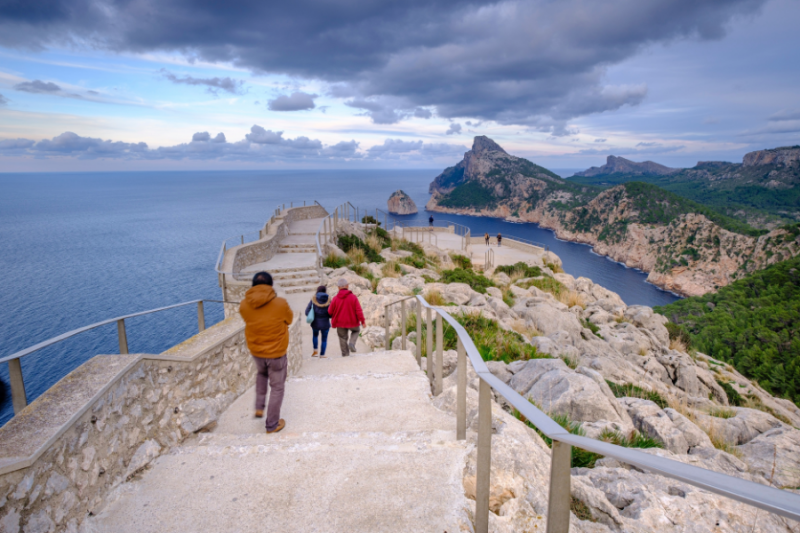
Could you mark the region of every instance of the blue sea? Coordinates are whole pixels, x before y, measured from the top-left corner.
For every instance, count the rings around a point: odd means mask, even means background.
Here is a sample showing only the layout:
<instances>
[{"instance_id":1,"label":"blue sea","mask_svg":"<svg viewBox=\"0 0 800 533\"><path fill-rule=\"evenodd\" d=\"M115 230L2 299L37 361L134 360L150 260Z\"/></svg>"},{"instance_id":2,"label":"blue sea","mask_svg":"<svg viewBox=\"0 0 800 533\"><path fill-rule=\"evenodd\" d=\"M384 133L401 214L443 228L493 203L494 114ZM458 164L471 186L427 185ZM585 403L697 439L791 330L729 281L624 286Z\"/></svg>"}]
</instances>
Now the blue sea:
<instances>
[{"instance_id":1,"label":"blue sea","mask_svg":"<svg viewBox=\"0 0 800 533\"><path fill-rule=\"evenodd\" d=\"M429 183L441 170L319 170L311 171L120 172L0 174L0 267L5 280L0 286L0 356L5 356L64 332L105 319L199 298L220 299L214 266L222 241L244 234L251 239L278 204L319 202L329 209L345 201L374 212L376 207L386 210L386 199L400 187L416 201L421 213L401 218L425 224L429 215L424 211ZM436 220L451 220L471 227L473 234L500 233L545 243L562 258L566 273L588 277L619 294L627 304L663 305L678 297L645 282L646 275L594 254L588 246L556 240L552 232L531 224L515 224L496 219L436 214ZM113 324L77 336L21 360L28 398L30 402L66 374L95 355L119 353L116 328ZM158 353L194 334L198 328L195 305L126 321L130 353ZM0 365L1 426L12 416L7 364ZM222 319L221 304L205 304L208 326Z\"/></svg>"}]
</instances>

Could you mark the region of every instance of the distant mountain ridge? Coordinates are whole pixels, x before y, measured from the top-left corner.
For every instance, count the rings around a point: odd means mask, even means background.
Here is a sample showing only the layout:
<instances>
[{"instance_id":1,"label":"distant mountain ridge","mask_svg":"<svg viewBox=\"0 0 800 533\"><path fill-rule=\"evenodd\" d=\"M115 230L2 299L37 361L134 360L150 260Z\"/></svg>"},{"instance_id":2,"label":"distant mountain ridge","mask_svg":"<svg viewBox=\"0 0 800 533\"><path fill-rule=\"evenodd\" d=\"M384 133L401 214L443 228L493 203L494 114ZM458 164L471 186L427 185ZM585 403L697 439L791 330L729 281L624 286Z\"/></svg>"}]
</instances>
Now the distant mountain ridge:
<instances>
[{"instance_id":1,"label":"distant mountain ridge","mask_svg":"<svg viewBox=\"0 0 800 533\"><path fill-rule=\"evenodd\" d=\"M727 215L743 221L755 227L771 229L790 222L800 221L800 145L755 151L745 155L742 163L711 161L700 161L694 168L661 170L669 168L651 162L637 163L609 155L609 164L599 167L593 167L568 179L575 184L609 187L632 181L648 182L687 198L709 206ZM621 159L625 164L616 163Z\"/></svg>"},{"instance_id":2,"label":"distant mountain ridge","mask_svg":"<svg viewBox=\"0 0 800 533\"><path fill-rule=\"evenodd\" d=\"M592 167L585 171L577 173L574 175L587 177L602 176L618 173L623 173L640 175L644 174L659 175L665 175L674 173L680 170L664 166L651 161L647 161L639 163L620 157L609 155L606 164L600 167Z\"/></svg>"},{"instance_id":3,"label":"distant mountain ridge","mask_svg":"<svg viewBox=\"0 0 800 533\"><path fill-rule=\"evenodd\" d=\"M713 291L749 273L800 253L800 237L786 229L759 230L698 203L681 197L652 184L637 182L626 182L606 189L572 179L564 180L549 170L524 159L509 154L493 141L485 137L476 137L473 147L458 164L444 170L430 185L431 198L426 206L427 210L503 218L511 220L533 222L554 230L559 238L593 245L596 252L649 273L648 280L664 288L687 295L698 295ZM723 168L728 163L720 165L708 163L710 169ZM673 174L658 177L670 178Z\"/></svg>"}]
</instances>

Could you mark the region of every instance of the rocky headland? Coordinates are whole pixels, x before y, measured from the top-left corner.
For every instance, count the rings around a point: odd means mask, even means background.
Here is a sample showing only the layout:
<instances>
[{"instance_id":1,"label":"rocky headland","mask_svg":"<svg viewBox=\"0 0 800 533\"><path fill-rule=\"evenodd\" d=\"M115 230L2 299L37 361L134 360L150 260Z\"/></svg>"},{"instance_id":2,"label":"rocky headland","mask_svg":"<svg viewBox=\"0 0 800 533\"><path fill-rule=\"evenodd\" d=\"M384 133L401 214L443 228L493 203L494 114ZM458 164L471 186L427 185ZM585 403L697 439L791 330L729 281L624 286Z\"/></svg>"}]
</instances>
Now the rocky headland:
<instances>
[{"instance_id":1,"label":"rocky headland","mask_svg":"<svg viewBox=\"0 0 800 533\"><path fill-rule=\"evenodd\" d=\"M338 232L354 236L380 250L381 261L324 269L330 293L336 293L335 280L344 276L362 303L367 324L360 337L375 350L384 348L385 305L418 293L460 320L480 349L485 344L509 346L505 351L490 349L487 364L492 373L574 432L758 483L794 491L800 484L800 411L792 402L774 397L725 363L696 352L689 353L678 340L670 338L666 318L643 306L627 306L618 295L589 280L559 273L560 260L552 254L533 257L510 273L486 271L491 285L446 282L450 274L465 265L460 257L429 244L377 243L364 226L342 222ZM696 532L794 531L796 523L686 484L634 468L612 459L589 455L572 458L573 532ZM502 397L495 396L492 408L493 419L490 530L497 532L537 531L547 508L547 482L551 452L543 437L517 416ZM432 400L438 408L454 414L456 405L456 350L444 350L444 392ZM468 427L477 429L478 376L468 368ZM467 497L474 499L476 454L474 448L467 456L463 482ZM400 317L398 311L389 316L393 349L400 349ZM408 349L416 351L416 328L409 328ZM414 300L407 300L412 318L415 311Z\"/></svg>"},{"instance_id":2,"label":"rocky headland","mask_svg":"<svg viewBox=\"0 0 800 533\"><path fill-rule=\"evenodd\" d=\"M415 214L419 211L412 198L403 191L398 189L390 197L387 202L388 211L392 214L401 215Z\"/></svg>"},{"instance_id":3,"label":"rocky headland","mask_svg":"<svg viewBox=\"0 0 800 533\"><path fill-rule=\"evenodd\" d=\"M618 173L626 173L642 175L648 174L665 175L676 173L678 169L667 167L651 161L640 162L636 162L620 157L609 155L606 164L600 167L592 167L585 171L576 173L575 176L584 176L588 177L597 176L601 176Z\"/></svg>"},{"instance_id":4,"label":"rocky headland","mask_svg":"<svg viewBox=\"0 0 800 533\"><path fill-rule=\"evenodd\" d=\"M777 228L761 235L750 227L677 196L656 186L638 182L626 183L603 190L588 185L572 183L529 161L508 154L492 140L485 137L476 137L473 147L456 166L447 169L434 179L430 187L431 196L426 210L502 218L515 221L532 222L553 230L559 238L593 245L596 252L624 264L647 272L649 281L665 289L689 296L707 293L757 270L800 253L800 238L784 228Z\"/></svg>"}]
</instances>

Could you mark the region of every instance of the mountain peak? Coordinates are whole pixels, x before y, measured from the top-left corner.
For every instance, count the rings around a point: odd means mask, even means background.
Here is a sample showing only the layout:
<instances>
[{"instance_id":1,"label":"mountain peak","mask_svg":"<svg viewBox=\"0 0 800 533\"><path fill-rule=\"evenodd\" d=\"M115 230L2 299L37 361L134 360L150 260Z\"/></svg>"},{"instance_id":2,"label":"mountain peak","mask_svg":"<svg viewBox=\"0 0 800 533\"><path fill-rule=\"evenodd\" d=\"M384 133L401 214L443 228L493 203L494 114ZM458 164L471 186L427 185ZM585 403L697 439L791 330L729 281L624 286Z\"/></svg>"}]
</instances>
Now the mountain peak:
<instances>
[{"instance_id":1,"label":"mountain peak","mask_svg":"<svg viewBox=\"0 0 800 533\"><path fill-rule=\"evenodd\" d=\"M496 142L486 136L475 136L472 151L475 155L480 155L486 152L498 151L503 153L507 153Z\"/></svg>"}]
</instances>

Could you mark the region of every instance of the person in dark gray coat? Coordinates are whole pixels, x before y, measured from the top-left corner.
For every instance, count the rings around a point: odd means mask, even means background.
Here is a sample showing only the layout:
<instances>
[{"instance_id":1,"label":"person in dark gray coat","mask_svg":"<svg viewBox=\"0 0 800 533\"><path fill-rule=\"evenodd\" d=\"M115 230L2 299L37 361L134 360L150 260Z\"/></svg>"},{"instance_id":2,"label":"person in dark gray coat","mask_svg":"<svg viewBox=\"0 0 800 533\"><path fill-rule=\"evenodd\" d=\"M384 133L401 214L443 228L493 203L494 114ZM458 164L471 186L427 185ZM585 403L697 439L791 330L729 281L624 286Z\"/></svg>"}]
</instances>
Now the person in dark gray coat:
<instances>
[{"instance_id":1,"label":"person in dark gray coat","mask_svg":"<svg viewBox=\"0 0 800 533\"><path fill-rule=\"evenodd\" d=\"M313 307L314 313L314 319L310 324L312 329L313 349L312 357L317 357L326 358L327 339L329 331L331 327L330 316L328 310L330 303L329 295L325 286L319 286L316 293L312 298L304 312L307 317ZM321 338L320 349L318 353L318 334Z\"/></svg>"}]
</instances>

